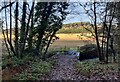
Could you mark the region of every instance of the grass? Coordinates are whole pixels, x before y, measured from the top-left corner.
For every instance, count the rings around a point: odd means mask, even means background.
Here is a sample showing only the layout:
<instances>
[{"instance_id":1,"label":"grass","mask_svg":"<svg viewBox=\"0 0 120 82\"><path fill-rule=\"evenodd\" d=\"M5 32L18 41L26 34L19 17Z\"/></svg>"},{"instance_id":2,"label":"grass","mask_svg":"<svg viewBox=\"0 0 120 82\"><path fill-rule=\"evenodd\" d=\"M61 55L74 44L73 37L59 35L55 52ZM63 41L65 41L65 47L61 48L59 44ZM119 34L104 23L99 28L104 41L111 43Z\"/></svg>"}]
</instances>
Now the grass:
<instances>
[{"instance_id":1,"label":"grass","mask_svg":"<svg viewBox=\"0 0 120 82\"><path fill-rule=\"evenodd\" d=\"M51 70L53 66L53 63L52 65L53 61L51 64L51 62L41 61L43 60L39 60L36 62L32 62L31 66L30 64L29 70L21 73L14 76L13 77L12 79L17 80L40 80L42 76L43 76L49 73Z\"/></svg>"},{"instance_id":2,"label":"grass","mask_svg":"<svg viewBox=\"0 0 120 82\"><path fill-rule=\"evenodd\" d=\"M56 34L56 36L60 37L61 40L89 40L94 37L91 36L91 33L66 33L68 34L64 33L59 33L61 34ZM1 33L0 35L0 39L4 39L3 35ZM14 35L12 35L12 39L14 39ZM8 36L10 36L9 33ZM91 37L91 38L90 39L90 37Z\"/></svg>"},{"instance_id":3,"label":"grass","mask_svg":"<svg viewBox=\"0 0 120 82\"><path fill-rule=\"evenodd\" d=\"M5 58L4 59L1 65L2 65L2 68L3 66L6 71L8 69L5 69L6 66L7 68L9 63L10 67L10 70L7 71L13 70L14 70L14 71L13 75L11 72L12 76L12 78L10 79L17 80L37 80L41 79L44 75L49 74L49 73L54 65L55 65L56 61L55 60L51 60L43 61L38 58L33 58L33 57L28 55L21 59L19 59L15 57L10 58L8 59L7 57ZM25 67L26 65L27 67L27 68ZM9 77L9 75L6 76Z\"/></svg>"},{"instance_id":4,"label":"grass","mask_svg":"<svg viewBox=\"0 0 120 82\"><path fill-rule=\"evenodd\" d=\"M38 58L40 57L35 57L35 58L31 56L28 54L23 54L27 56L25 56L21 59L18 58L14 56L9 58L6 56L4 56L3 60L2 58L2 63L0 63L0 64L3 69L4 70L5 70L3 73L3 77L4 79L2 80L6 80L6 77L10 77L10 79L17 80L38 80L42 78L42 77L50 72L52 68L55 64L56 62L55 60L51 60L43 61L40 59ZM8 73L7 76L5 71L7 71L11 73L13 75L8 76L10 75ZM11 72L12 70L13 72L13 73ZM9 68L11 69L6 69Z\"/></svg>"},{"instance_id":5,"label":"grass","mask_svg":"<svg viewBox=\"0 0 120 82\"><path fill-rule=\"evenodd\" d=\"M95 41L93 40L89 40L92 38L87 38L91 36L88 32L88 34L83 34L83 35L82 37L82 33L71 33L67 34L61 33L63 34L56 34L56 37L57 35L60 39L56 41L52 44L50 45L49 50L50 51L57 51L62 49L66 47L67 48L77 48L78 46L82 46L89 43L93 43ZM5 46L2 46L3 50L3 53L7 53L5 52L7 51ZM1 37L0 38L3 38L2 35L0 35ZM13 37L14 39L14 36Z\"/></svg>"},{"instance_id":6,"label":"grass","mask_svg":"<svg viewBox=\"0 0 120 82\"><path fill-rule=\"evenodd\" d=\"M6 65L10 65L9 64L13 67L15 67L23 65L26 63L29 63L29 61L33 61L34 60L32 56L30 56L26 55L26 56L23 57L25 58L20 59L14 56L10 58L7 57L9 56L4 56L2 59L2 67L3 69L8 66Z\"/></svg>"},{"instance_id":7,"label":"grass","mask_svg":"<svg viewBox=\"0 0 120 82\"><path fill-rule=\"evenodd\" d=\"M76 40L60 40L62 39L55 41L54 43L50 45L49 50L50 51L57 51L65 48L69 49L67 48L76 49L78 47L85 46L83 45L88 44L95 43L91 41L87 41L79 40L80 41Z\"/></svg>"},{"instance_id":8,"label":"grass","mask_svg":"<svg viewBox=\"0 0 120 82\"><path fill-rule=\"evenodd\" d=\"M95 75L100 76L105 75L110 73L114 73L118 72L118 67L117 63L113 63L103 64L99 63L98 57L97 59L92 59L79 62L78 61L75 65L77 69L79 74L84 75L88 77L93 76L97 76Z\"/></svg>"},{"instance_id":9,"label":"grass","mask_svg":"<svg viewBox=\"0 0 120 82\"><path fill-rule=\"evenodd\" d=\"M72 33L64 34L66 33L62 33L60 34L56 34L56 36L57 36L62 40L89 40L94 37L91 36L91 33L84 33L86 34L82 33ZM92 38L87 38L90 37Z\"/></svg>"},{"instance_id":10,"label":"grass","mask_svg":"<svg viewBox=\"0 0 120 82\"><path fill-rule=\"evenodd\" d=\"M56 37L57 35L60 39L56 41L52 44L50 45L49 50L50 51L55 51L60 50L66 48L77 48L78 46L82 46L89 43L90 45L90 43L94 43L94 41L93 40L89 40L90 38L86 37L91 35L87 34L86 36L84 35L85 36L81 36L80 37L81 33L71 33L67 34L61 33L63 34L56 34Z\"/></svg>"}]
</instances>

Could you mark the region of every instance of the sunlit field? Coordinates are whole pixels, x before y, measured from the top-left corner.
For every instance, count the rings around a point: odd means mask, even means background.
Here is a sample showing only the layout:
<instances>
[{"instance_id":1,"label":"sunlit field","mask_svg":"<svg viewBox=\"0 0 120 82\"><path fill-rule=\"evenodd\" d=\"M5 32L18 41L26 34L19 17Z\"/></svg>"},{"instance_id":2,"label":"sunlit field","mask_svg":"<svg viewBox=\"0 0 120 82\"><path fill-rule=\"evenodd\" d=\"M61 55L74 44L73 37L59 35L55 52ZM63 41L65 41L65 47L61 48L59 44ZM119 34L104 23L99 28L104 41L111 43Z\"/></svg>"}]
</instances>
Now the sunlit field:
<instances>
[{"instance_id":1,"label":"sunlit field","mask_svg":"<svg viewBox=\"0 0 120 82\"><path fill-rule=\"evenodd\" d=\"M0 36L0 40L3 39L3 35L1 33Z\"/></svg>"},{"instance_id":2,"label":"sunlit field","mask_svg":"<svg viewBox=\"0 0 120 82\"><path fill-rule=\"evenodd\" d=\"M86 44L93 43L95 43L95 41L93 37L91 37L91 34L84 34L84 35L81 33L71 33L67 34L57 34L55 35L59 37L59 39L51 44L49 48L49 51L54 51L59 50L66 47L67 48L76 48L82 46ZM1 39L3 39L3 35L1 33L0 38ZM14 39L14 35L13 34L12 39ZM3 52L4 50L4 45L3 47Z\"/></svg>"},{"instance_id":3,"label":"sunlit field","mask_svg":"<svg viewBox=\"0 0 120 82\"><path fill-rule=\"evenodd\" d=\"M92 40L93 37L92 37L90 33L85 33L87 34L81 33L69 33L65 34L61 33L62 34L56 34L56 37L57 35L60 39L61 40ZM0 35L0 39L3 39L3 35L1 33ZM12 35L12 38L14 38L14 35ZM8 33L8 38L10 36Z\"/></svg>"},{"instance_id":4,"label":"sunlit field","mask_svg":"<svg viewBox=\"0 0 120 82\"><path fill-rule=\"evenodd\" d=\"M56 34L60 39L61 40L69 40L67 41L72 40L76 40L74 41L79 40L77 41L82 40L92 40L91 34L88 33L87 35L87 33L83 35L82 33L70 33L68 34Z\"/></svg>"},{"instance_id":5,"label":"sunlit field","mask_svg":"<svg viewBox=\"0 0 120 82\"><path fill-rule=\"evenodd\" d=\"M4 38L2 34L0 34L0 40L3 39L4 39ZM14 35L12 35L12 40L14 37ZM8 33L8 38L10 36ZM6 37L6 36L5 35L5 37Z\"/></svg>"},{"instance_id":6,"label":"sunlit field","mask_svg":"<svg viewBox=\"0 0 120 82\"><path fill-rule=\"evenodd\" d=\"M90 36L91 35L85 36L81 36L81 34L77 33L73 34L57 34L56 37L57 35L60 39L56 41L52 44L51 45L49 49L50 51L53 50L58 50L64 48L76 48L82 46L86 44L93 43L95 43L95 40L93 38L89 38Z\"/></svg>"}]
</instances>

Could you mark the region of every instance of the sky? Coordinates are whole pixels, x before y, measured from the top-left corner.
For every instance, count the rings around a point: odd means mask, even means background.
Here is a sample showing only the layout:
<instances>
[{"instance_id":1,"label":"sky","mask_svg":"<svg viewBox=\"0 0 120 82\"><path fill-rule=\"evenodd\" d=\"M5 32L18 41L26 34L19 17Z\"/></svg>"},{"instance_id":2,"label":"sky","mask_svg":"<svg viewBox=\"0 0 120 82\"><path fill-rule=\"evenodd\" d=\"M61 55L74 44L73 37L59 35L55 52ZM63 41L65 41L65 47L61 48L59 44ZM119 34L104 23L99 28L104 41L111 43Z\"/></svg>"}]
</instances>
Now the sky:
<instances>
[{"instance_id":1,"label":"sky","mask_svg":"<svg viewBox=\"0 0 120 82\"><path fill-rule=\"evenodd\" d=\"M66 20L62 23L66 24L67 23L80 22L88 22L89 20L89 18L87 14L86 16L84 9L77 3L79 2L73 2L75 3L71 3L71 4L68 8L68 9L70 12L71 13L67 15Z\"/></svg>"},{"instance_id":2,"label":"sky","mask_svg":"<svg viewBox=\"0 0 120 82\"><path fill-rule=\"evenodd\" d=\"M84 14L84 9L78 3L74 3L75 4L71 3L71 5L68 7L68 10L71 13L67 15L66 20L63 21L63 24L74 23L74 22L88 22L89 21L89 17L86 14ZM4 12L3 13L0 13L1 16L4 15ZM8 28L9 28L9 25L8 25ZM8 22L9 23L9 21ZM1 7L1 6L0 6ZM14 14L14 13L13 13ZM9 18L9 17L8 18ZM9 19L8 19L9 20Z\"/></svg>"},{"instance_id":3,"label":"sky","mask_svg":"<svg viewBox=\"0 0 120 82\"><path fill-rule=\"evenodd\" d=\"M63 21L65 22L63 22L64 24L77 22L89 22L89 17L87 15L83 15L79 14L80 15L69 15L65 18L67 19Z\"/></svg>"}]
</instances>

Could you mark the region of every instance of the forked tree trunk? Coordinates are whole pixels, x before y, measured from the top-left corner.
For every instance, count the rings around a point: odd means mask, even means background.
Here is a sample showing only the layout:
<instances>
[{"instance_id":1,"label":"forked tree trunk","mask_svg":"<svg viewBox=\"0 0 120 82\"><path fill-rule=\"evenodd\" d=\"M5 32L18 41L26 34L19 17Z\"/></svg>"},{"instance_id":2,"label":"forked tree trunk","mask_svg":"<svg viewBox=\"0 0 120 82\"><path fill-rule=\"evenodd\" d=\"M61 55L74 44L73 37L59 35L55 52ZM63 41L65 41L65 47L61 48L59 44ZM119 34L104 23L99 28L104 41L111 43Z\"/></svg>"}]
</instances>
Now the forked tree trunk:
<instances>
[{"instance_id":1,"label":"forked tree trunk","mask_svg":"<svg viewBox=\"0 0 120 82\"><path fill-rule=\"evenodd\" d=\"M103 61L103 58L102 58L100 45L98 37L100 37L98 35L97 22L96 9L96 2L93 3L94 7L94 11L93 9L94 13L94 22L95 34L96 41L98 52L100 62L101 61Z\"/></svg>"}]
</instances>

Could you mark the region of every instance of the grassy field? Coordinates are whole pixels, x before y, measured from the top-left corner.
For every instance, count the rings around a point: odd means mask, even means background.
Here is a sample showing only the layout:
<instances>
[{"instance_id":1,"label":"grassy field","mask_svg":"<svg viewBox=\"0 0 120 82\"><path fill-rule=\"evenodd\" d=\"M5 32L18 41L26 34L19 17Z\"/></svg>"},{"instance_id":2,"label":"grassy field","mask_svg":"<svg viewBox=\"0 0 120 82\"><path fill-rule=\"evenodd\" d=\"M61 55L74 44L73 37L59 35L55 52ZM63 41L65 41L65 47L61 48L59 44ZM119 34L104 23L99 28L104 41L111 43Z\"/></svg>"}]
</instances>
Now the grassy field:
<instances>
[{"instance_id":1,"label":"grassy field","mask_svg":"<svg viewBox=\"0 0 120 82\"><path fill-rule=\"evenodd\" d=\"M66 34L62 33L60 34L56 34L60 39L61 40L92 40L90 39L94 37L91 37L91 33L68 33ZM4 39L3 35L1 33L0 35L0 39ZM12 35L12 39L14 39L14 35ZM10 36L8 33L8 38Z\"/></svg>"},{"instance_id":2,"label":"grassy field","mask_svg":"<svg viewBox=\"0 0 120 82\"><path fill-rule=\"evenodd\" d=\"M56 34L56 37L57 35L60 39L56 41L52 44L50 45L49 50L49 51L53 50L51 51L58 50L59 50L66 47L67 48L77 48L78 46L82 46L86 44L95 43L95 41L93 37L91 37L91 34L87 33L89 34L86 34L82 33L84 34L80 33L70 33L68 34ZM3 35L0 35L0 39L3 39ZM14 38L14 36L11 37Z\"/></svg>"},{"instance_id":3,"label":"grassy field","mask_svg":"<svg viewBox=\"0 0 120 82\"><path fill-rule=\"evenodd\" d=\"M65 34L61 33L63 34L56 34L60 39L61 40L91 40L92 36L91 38L91 34L87 33L89 34L79 33L73 33Z\"/></svg>"},{"instance_id":4,"label":"grassy field","mask_svg":"<svg viewBox=\"0 0 120 82\"><path fill-rule=\"evenodd\" d=\"M69 48L77 48L79 45L79 47L84 45L87 44L96 43L94 42L96 41L91 38L87 38L91 35L88 34L87 36L79 36L82 35L78 33L70 34L72 33L68 34L57 34L57 35L60 39L56 41L52 44L51 44L49 49L50 51L53 50L58 50L62 48L66 48L64 47Z\"/></svg>"}]
</instances>

